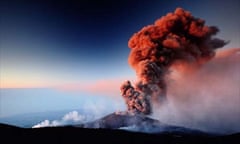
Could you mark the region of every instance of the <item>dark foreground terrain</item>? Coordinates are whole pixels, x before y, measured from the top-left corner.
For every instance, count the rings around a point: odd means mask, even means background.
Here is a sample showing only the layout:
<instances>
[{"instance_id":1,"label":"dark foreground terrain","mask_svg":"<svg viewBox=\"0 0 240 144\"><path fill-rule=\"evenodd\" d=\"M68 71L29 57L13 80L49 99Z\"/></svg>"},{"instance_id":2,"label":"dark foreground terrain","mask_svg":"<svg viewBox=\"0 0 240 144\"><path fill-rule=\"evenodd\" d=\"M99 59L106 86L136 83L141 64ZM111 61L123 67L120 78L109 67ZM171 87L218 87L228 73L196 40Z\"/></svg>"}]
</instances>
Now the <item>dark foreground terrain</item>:
<instances>
[{"instance_id":1,"label":"dark foreground terrain","mask_svg":"<svg viewBox=\"0 0 240 144\"><path fill-rule=\"evenodd\" d=\"M7 143L25 144L26 143L39 143L43 144L48 143L82 143L86 144L91 143L100 143L98 144L107 143L111 143L115 144L118 143L125 144L142 143L146 144L153 143L163 143L163 144L167 143L178 144L194 143L225 144L240 144L240 133L236 134L222 136L218 136L198 134L184 134L176 133L178 134L171 133L151 134L132 132L122 130L102 129L98 129L80 128L68 126L64 127L53 127L33 129L31 128L21 128L3 124L0 124L0 128L1 142L2 144Z\"/></svg>"}]
</instances>

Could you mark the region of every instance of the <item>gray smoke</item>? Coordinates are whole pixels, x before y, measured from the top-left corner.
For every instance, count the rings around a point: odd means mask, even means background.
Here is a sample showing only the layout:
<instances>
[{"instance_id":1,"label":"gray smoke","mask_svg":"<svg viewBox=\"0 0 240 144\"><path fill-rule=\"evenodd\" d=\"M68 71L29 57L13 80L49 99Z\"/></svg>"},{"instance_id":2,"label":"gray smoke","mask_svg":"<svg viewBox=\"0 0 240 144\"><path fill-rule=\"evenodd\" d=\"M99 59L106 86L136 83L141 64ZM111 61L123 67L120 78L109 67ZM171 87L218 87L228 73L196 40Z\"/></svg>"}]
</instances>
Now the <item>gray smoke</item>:
<instances>
[{"instance_id":1,"label":"gray smoke","mask_svg":"<svg viewBox=\"0 0 240 144\"><path fill-rule=\"evenodd\" d=\"M168 101L160 107L156 107L153 116L163 122L173 124L185 126L199 129L212 132L229 133L240 132L240 126L239 124L240 120L240 63L240 49L231 49L219 54L219 57L213 59L213 60L206 64L199 70L195 72L186 74L185 72L179 72L173 71L170 77L173 80L168 80Z\"/></svg>"}]
</instances>

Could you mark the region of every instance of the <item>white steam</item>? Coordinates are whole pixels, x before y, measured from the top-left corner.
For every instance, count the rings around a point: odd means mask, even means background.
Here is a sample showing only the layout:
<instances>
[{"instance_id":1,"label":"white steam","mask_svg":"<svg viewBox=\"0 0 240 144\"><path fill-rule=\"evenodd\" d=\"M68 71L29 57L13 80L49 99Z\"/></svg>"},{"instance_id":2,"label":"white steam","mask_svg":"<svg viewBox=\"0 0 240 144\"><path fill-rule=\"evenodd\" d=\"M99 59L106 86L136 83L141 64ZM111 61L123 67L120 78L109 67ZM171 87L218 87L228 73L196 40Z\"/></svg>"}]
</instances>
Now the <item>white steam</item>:
<instances>
[{"instance_id":1,"label":"white steam","mask_svg":"<svg viewBox=\"0 0 240 144\"><path fill-rule=\"evenodd\" d=\"M86 120L86 116L78 114L78 112L77 111L73 111L71 112L70 112L63 117L62 120L65 121L71 121L71 120L75 122L81 121L85 121Z\"/></svg>"},{"instance_id":2,"label":"white steam","mask_svg":"<svg viewBox=\"0 0 240 144\"><path fill-rule=\"evenodd\" d=\"M73 111L71 112L70 112L64 115L61 120L55 120L51 121L49 120L45 120L33 126L32 128L49 127L51 127L65 125L73 123L82 123L86 122L90 120L92 120L93 117L89 115L82 115L77 112L78 111Z\"/></svg>"},{"instance_id":3,"label":"white steam","mask_svg":"<svg viewBox=\"0 0 240 144\"><path fill-rule=\"evenodd\" d=\"M49 127L61 126L68 125L76 125L81 124L92 121L104 116L109 113L122 109L124 105L124 103L119 103L118 101L114 100L115 101L112 100L98 99L98 101L90 101L85 103L81 105L81 109L80 112L75 110L70 112L66 114L59 120L52 120L52 121L47 119L33 126L32 127L32 128Z\"/></svg>"}]
</instances>

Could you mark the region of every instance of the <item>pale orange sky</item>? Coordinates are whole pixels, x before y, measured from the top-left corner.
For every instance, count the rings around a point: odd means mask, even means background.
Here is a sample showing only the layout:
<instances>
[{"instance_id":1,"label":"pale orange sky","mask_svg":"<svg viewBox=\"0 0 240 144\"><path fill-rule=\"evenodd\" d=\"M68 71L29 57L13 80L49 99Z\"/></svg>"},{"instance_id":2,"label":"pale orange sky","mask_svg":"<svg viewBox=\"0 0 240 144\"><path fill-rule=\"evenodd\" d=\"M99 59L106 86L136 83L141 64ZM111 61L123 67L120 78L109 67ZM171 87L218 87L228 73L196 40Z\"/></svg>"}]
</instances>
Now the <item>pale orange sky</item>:
<instances>
[{"instance_id":1,"label":"pale orange sky","mask_svg":"<svg viewBox=\"0 0 240 144\"><path fill-rule=\"evenodd\" d=\"M34 73L33 74L29 74L29 73L25 74L24 72L18 75L14 75L14 72L10 71L1 71L0 78L0 88L50 88L52 87L57 88L63 90L84 91L90 91L94 93L95 92L99 93L100 92L104 93L106 91L111 91L111 93L115 93L118 92L118 88L119 88L121 83L125 80L132 79L133 81L136 77L133 73L132 76L128 76L125 78L107 79L103 79L92 81L76 81L64 83L62 85L61 79L55 79L46 75L42 75ZM240 53L240 48L235 48L231 49L224 49L218 50L216 54L216 58L229 56L230 55L234 53Z\"/></svg>"}]
</instances>

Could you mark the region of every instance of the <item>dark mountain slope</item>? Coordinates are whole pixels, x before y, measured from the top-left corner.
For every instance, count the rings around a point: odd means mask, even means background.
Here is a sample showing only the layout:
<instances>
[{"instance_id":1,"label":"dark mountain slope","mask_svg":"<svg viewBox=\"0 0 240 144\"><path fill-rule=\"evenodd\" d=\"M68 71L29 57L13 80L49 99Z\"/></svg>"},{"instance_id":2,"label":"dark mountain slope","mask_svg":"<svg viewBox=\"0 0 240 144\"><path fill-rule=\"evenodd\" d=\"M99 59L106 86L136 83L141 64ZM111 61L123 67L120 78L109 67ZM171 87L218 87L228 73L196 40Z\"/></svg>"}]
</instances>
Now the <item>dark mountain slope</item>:
<instances>
[{"instance_id":1,"label":"dark mountain slope","mask_svg":"<svg viewBox=\"0 0 240 144\"><path fill-rule=\"evenodd\" d=\"M239 144L240 140L240 133L231 135L220 136L206 135L199 135L182 133L159 133L151 134L147 133L131 132L123 130L113 129L106 129L98 128L100 129L81 128L69 126L61 127L50 127L34 129L19 128L17 127L1 124L0 126L1 144L10 143L23 144L29 143L34 144L38 143L43 144L51 143L49 144L62 143L80 143L78 144L98 143L103 144L101 143L124 144L132 144L136 143L141 144L149 144L153 143L160 144L158 143L167 144L187 144L192 143L197 144L195 143L214 144Z\"/></svg>"}]
</instances>

